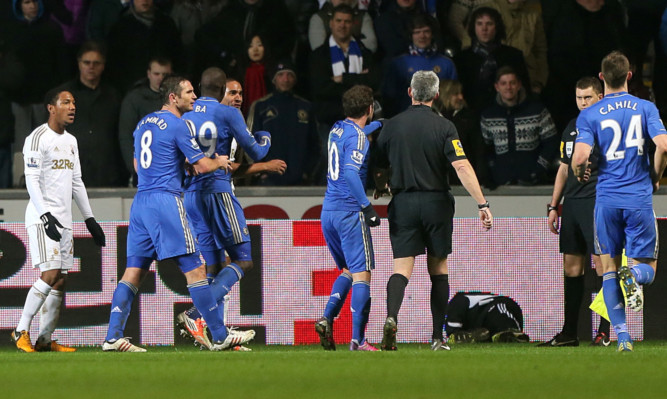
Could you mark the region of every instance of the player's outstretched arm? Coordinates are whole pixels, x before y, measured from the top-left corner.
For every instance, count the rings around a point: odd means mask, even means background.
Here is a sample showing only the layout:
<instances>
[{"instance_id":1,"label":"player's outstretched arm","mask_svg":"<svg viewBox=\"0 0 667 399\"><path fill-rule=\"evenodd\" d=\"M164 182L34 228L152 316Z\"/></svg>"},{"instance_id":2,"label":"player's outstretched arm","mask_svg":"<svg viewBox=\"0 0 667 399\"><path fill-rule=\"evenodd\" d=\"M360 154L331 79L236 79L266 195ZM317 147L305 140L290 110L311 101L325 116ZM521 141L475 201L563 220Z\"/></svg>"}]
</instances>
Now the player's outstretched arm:
<instances>
[{"instance_id":1,"label":"player's outstretched arm","mask_svg":"<svg viewBox=\"0 0 667 399\"><path fill-rule=\"evenodd\" d=\"M485 199L478 181L475 172L470 163L467 159L461 159L450 163L456 172L459 179L464 187L477 203L479 216L482 226L486 230L492 229L493 224L493 217L489 207L488 201Z\"/></svg>"}]
</instances>

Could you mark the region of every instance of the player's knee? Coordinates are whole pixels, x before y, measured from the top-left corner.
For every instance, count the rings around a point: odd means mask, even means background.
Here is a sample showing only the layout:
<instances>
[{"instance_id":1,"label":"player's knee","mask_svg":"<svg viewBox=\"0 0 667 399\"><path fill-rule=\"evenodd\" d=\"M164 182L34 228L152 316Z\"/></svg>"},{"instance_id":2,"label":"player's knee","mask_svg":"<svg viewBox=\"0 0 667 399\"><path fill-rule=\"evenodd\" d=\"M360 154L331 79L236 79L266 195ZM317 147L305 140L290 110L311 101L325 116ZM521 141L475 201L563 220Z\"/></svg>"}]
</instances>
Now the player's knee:
<instances>
[{"instance_id":1,"label":"player's knee","mask_svg":"<svg viewBox=\"0 0 667 399\"><path fill-rule=\"evenodd\" d=\"M240 267L244 274L253 269L253 264L252 260L248 260L250 261L237 261L233 263L235 263Z\"/></svg>"}]
</instances>

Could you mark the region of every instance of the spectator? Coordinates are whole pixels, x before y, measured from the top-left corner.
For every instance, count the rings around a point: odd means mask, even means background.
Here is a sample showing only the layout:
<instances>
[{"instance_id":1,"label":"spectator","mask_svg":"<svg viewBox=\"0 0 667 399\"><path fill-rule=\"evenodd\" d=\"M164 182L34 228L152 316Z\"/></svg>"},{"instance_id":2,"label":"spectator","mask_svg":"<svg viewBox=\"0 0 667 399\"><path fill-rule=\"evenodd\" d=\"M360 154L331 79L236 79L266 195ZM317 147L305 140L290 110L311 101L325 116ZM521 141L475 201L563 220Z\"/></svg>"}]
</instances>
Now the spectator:
<instances>
[{"instance_id":1,"label":"spectator","mask_svg":"<svg viewBox=\"0 0 667 399\"><path fill-rule=\"evenodd\" d=\"M359 41L369 50L374 53L377 51L377 39L375 33L372 19L366 11L358 9L358 0L327 0L319 11L313 15L310 19L308 30L308 36L311 50L313 50L324 44L326 40L331 34L331 30L329 24L334 8L341 4L346 4L353 8L352 36Z\"/></svg>"},{"instance_id":2,"label":"spectator","mask_svg":"<svg viewBox=\"0 0 667 399\"><path fill-rule=\"evenodd\" d=\"M283 175L263 173L259 175L259 185L306 185L310 183L318 157L320 147L316 124L311 103L293 93L297 78L293 64L285 61L277 64L272 82L275 88L274 92L254 103L250 109L248 120L248 127L253 133L261 130L270 131L272 135L272 141L267 160L276 159L285 160L289 166Z\"/></svg>"},{"instance_id":3,"label":"spectator","mask_svg":"<svg viewBox=\"0 0 667 399\"><path fill-rule=\"evenodd\" d=\"M68 131L76 137L80 151L79 155L81 164L82 178L87 187L112 187L123 186L127 181L127 175L124 171L117 138L117 128L120 105L120 97L116 89L102 81L102 74L105 68L105 53L102 47L96 42L86 42L82 46L77 57L79 72L79 76L75 79L58 86L57 91L67 91L73 94L76 104L76 117L73 123L68 126Z\"/></svg>"},{"instance_id":4,"label":"spectator","mask_svg":"<svg viewBox=\"0 0 667 399\"><path fill-rule=\"evenodd\" d=\"M330 24L332 33L327 42L312 52L309 61L310 80L315 114L319 125L318 129L321 142L326 142L330 127L337 121L344 118L342 107L340 100L343 93L354 85L361 84L377 89L379 80L379 72L376 68L370 51L361 47L351 34L353 11L348 5L340 5L334 9ZM322 153L321 161L326 160L326 155ZM325 177L323 172L321 178Z\"/></svg>"},{"instance_id":5,"label":"spectator","mask_svg":"<svg viewBox=\"0 0 667 399\"><path fill-rule=\"evenodd\" d=\"M475 171L479 181L486 184L487 174L486 164L484 158L484 142L481 133L479 120L479 116L476 112L469 108L465 100L461 83L455 80L440 80L440 97L434 102L434 106L446 118L453 122L457 130L462 147L465 149L466 156ZM449 176L450 184L460 184L458 176L454 170L450 170Z\"/></svg>"},{"instance_id":6,"label":"spectator","mask_svg":"<svg viewBox=\"0 0 667 399\"><path fill-rule=\"evenodd\" d=\"M489 107L482 111L480 123L483 138L489 148L488 165L492 184L497 185L509 184L532 185L545 182L545 176L558 152L558 138L555 126L548 111L541 102L528 97L517 73L511 67L503 67L498 70L495 86L497 97Z\"/></svg>"},{"instance_id":7,"label":"spectator","mask_svg":"<svg viewBox=\"0 0 667 399\"><path fill-rule=\"evenodd\" d=\"M0 188L10 188L12 185L12 143L14 140L14 119L11 106L11 93L20 86L23 78L23 67L14 53L8 50L7 36L0 32L0 121L3 121L0 125Z\"/></svg>"},{"instance_id":8,"label":"spectator","mask_svg":"<svg viewBox=\"0 0 667 399\"><path fill-rule=\"evenodd\" d=\"M381 54L384 60L389 60L404 53L412 42L409 27L409 23L412 17L421 13L420 9L416 6L417 0L389 0L390 4L388 8L377 17L375 21L376 34Z\"/></svg>"},{"instance_id":9,"label":"spectator","mask_svg":"<svg viewBox=\"0 0 667 399\"><path fill-rule=\"evenodd\" d=\"M309 43L308 31L309 29L309 22L311 18L320 8L320 3L316 0L285 0L286 5L294 19L297 35L296 49L294 55L296 73L299 77L297 84L293 91L301 95L307 96L309 92L308 65L308 56L312 50Z\"/></svg>"},{"instance_id":10,"label":"spectator","mask_svg":"<svg viewBox=\"0 0 667 399\"><path fill-rule=\"evenodd\" d=\"M251 105L257 100L263 97L268 93L269 75L272 68L270 52L265 43L268 43L264 36L259 35L255 35L248 42L246 51L244 76L245 96L246 100L243 105L242 110L244 116L248 116L248 111Z\"/></svg>"},{"instance_id":11,"label":"spectator","mask_svg":"<svg viewBox=\"0 0 667 399\"><path fill-rule=\"evenodd\" d=\"M418 14L412 17L409 27L413 41L408 48L408 53L393 59L390 64L385 77L383 95L385 102L385 116L390 117L408 108L412 104L407 92L413 73L420 70L431 70L435 72L439 79L456 80L457 76L456 68L452 60L438 52L438 48L433 39L434 32L437 32L437 21L428 14Z\"/></svg>"},{"instance_id":12,"label":"spectator","mask_svg":"<svg viewBox=\"0 0 667 399\"><path fill-rule=\"evenodd\" d=\"M181 34L181 40L188 63L186 70L192 74L194 71L195 46L195 34L198 29L219 14L221 10L227 2L227 0L175 0L169 15L175 23Z\"/></svg>"},{"instance_id":13,"label":"spectator","mask_svg":"<svg viewBox=\"0 0 667 399\"><path fill-rule=\"evenodd\" d=\"M12 97L12 110L15 119L14 142L20 145L35 127L46 122L47 118L47 113L43 103L44 94L51 88L65 80L68 62L66 56L62 29L46 15L42 0L12 0L14 20L0 28L9 32L8 45L8 50L14 53L23 66L24 78ZM22 148L15 148L14 159L13 182L14 186L23 186L23 157L21 152Z\"/></svg>"},{"instance_id":14,"label":"spectator","mask_svg":"<svg viewBox=\"0 0 667 399\"><path fill-rule=\"evenodd\" d=\"M571 100L571 90L576 84L577 80L584 76L597 76L600 71L601 59L610 52L621 47L625 33L623 10L617 0L563 0L559 10L550 23L545 26L548 43L549 80L545 89L544 98L559 130L563 130L570 119L578 115L578 109Z\"/></svg>"},{"instance_id":15,"label":"spectator","mask_svg":"<svg viewBox=\"0 0 667 399\"><path fill-rule=\"evenodd\" d=\"M118 124L118 137L122 156L127 170L133 177L133 185L137 186L136 175L133 162L134 156L134 141L132 135L138 122L145 116L160 109L162 105L162 100L160 97L159 89L162 82L166 76L172 74L172 68L170 60L158 57L150 60L146 72L146 77L137 82L135 85L122 100Z\"/></svg>"},{"instance_id":16,"label":"spectator","mask_svg":"<svg viewBox=\"0 0 667 399\"><path fill-rule=\"evenodd\" d=\"M296 30L292 17L283 1L269 0L230 0L218 15L198 30L195 35L197 62L196 76L200 75L203 70L211 66L218 66L229 74L238 68L240 61L245 57L246 51L245 43L257 34L264 34L268 39L267 47L271 48L276 59L282 59L290 56L296 41Z\"/></svg>"},{"instance_id":17,"label":"spectator","mask_svg":"<svg viewBox=\"0 0 667 399\"><path fill-rule=\"evenodd\" d=\"M499 10L506 28L506 35L505 44L518 49L523 53L531 85L529 89L534 93L540 93L546 85L548 76L547 51L547 45L540 3L526 0L492 0L489 6Z\"/></svg>"},{"instance_id":18,"label":"spectator","mask_svg":"<svg viewBox=\"0 0 667 399\"><path fill-rule=\"evenodd\" d=\"M471 38L475 37L468 34L467 26L468 26L470 16L474 9L488 5L492 0L454 0L449 10L448 19L448 23L449 31L460 41L462 50L471 46Z\"/></svg>"},{"instance_id":19,"label":"spectator","mask_svg":"<svg viewBox=\"0 0 667 399\"><path fill-rule=\"evenodd\" d=\"M135 82L144 76L144 69L151 57L160 56L170 59L173 63L184 58L179 33L174 22L166 15L155 8L152 0L133 0L129 9L121 15L109 34L109 68L110 76L118 89L123 93L127 92ZM174 65L176 70L183 65Z\"/></svg>"},{"instance_id":20,"label":"spectator","mask_svg":"<svg viewBox=\"0 0 667 399\"><path fill-rule=\"evenodd\" d=\"M463 86L464 96L468 101L472 108L478 111L492 101L495 95L494 80L498 69L504 66L510 66L516 71L522 82L529 82L528 74L522 52L515 48L500 43L506 36L505 26L498 11L488 7L480 7L473 12L468 27L468 33L472 39L472 46L458 54L455 58L456 65L460 80ZM529 84L524 84L529 88Z\"/></svg>"},{"instance_id":21,"label":"spectator","mask_svg":"<svg viewBox=\"0 0 667 399\"><path fill-rule=\"evenodd\" d=\"M87 39L99 41L105 41L112 28L118 20L120 16L129 6L131 0L92 0L87 14L86 31L86 35Z\"/></svg>"}]
</instances>

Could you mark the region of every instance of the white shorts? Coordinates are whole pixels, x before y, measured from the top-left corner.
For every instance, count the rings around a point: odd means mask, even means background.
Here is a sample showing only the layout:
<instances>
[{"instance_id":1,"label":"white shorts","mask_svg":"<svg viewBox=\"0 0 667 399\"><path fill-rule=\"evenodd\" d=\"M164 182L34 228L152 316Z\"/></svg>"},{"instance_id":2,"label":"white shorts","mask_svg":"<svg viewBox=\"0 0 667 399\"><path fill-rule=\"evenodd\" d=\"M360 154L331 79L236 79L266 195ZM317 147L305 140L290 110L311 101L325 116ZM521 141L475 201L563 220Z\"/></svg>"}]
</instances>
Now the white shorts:
<instances>
[{"instance_id":1,"label":"white shorts","mask_svg":"<svg viewBox=\"0 0 667 399\"><path fill-rule=\"evenodd\" d=\"M29 246L33 267L39 267L41 272L59 269L65 273L73 267L73 237L72 230L67 228L59 229L62 237L59 243L47 237L44 227L42 223L28 226L27 229L29 240Z\"/></svg>"}]
</instances>

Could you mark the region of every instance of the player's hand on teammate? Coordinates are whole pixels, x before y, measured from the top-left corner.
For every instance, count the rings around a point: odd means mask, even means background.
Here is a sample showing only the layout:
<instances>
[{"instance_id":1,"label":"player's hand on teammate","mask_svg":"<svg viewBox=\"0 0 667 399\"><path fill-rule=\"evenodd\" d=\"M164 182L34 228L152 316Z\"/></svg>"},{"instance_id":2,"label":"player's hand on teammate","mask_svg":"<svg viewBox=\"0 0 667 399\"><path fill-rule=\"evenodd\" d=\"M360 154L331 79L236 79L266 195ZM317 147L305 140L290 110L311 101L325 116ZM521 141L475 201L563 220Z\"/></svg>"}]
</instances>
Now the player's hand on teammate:
<instances>
[{"instance_id":1,"label":"player's hand on teammate","mask_svg":"<svg viewBox=\"0 0 667 399\"><path fill-rule=\"evenodd\" d=\"M285 162L285 161L279 159L275 159L266 162L267 172L282 175L285 173L287 166Z\"/></svg>"},{"instance_id":2,"label":"player's hand on teammate","mask_svg":"<svg viewBox=\"0 0 667 399\"><path fill-rule=\"evenodd\" d=\"M229 156L227 155L220 156L216 153L213 158L218 162L219 168L231 173L232 169L232 161L229 160Z\"/></svg>"},{"instance_id":3,"label":"player's hand on teammate","mask_svg":"<svg viewBox=\"0 0 667 399\"><path fill-rule=\"evenodd\" d=\"M93 238L96 245L99 246L106 246L106 241L104 232L101 227L95 219L94 217L91 217L87 219L86 218L85 223L87 228Z\"/></svg>"},{"instance_id":4,"label":"player's hand on teammate","mask_svg":"<svg viewBox=\"0 0 667 399\"><path fill-rule=\"evenodd\" d=\"M374 227L378 226L382 223L379 216L370 203L369 205L363 208L362 209L367 226Z\"/></svg>"},{"instance_id":5,"label":"player's hand on teammate","mask_svg":"<svg viewBox=\"0 0 667 399\"><path fill-rule=\"evenodd\" d=\"M187 175L191 176L195 176L198 174L193 165L187 161L184 164L184 168L186 172Z\"/></svg>"},{"instance_id":6,"label":"player's hand on teammate","mask_svg":"<svg viewBox=\"0 0 667 399\"><path fill-rule=\"evenodd\" d=\"M46 213L40 216L40 218L44 225L45 231L48 237L53 240L59 242L62 238L61 234L58 230L58 228L64 228L60 223L50 212L46 212Z\"/></svg>"}]
</instances>

